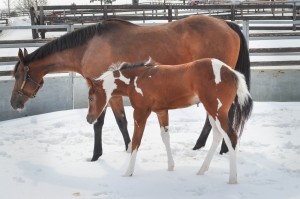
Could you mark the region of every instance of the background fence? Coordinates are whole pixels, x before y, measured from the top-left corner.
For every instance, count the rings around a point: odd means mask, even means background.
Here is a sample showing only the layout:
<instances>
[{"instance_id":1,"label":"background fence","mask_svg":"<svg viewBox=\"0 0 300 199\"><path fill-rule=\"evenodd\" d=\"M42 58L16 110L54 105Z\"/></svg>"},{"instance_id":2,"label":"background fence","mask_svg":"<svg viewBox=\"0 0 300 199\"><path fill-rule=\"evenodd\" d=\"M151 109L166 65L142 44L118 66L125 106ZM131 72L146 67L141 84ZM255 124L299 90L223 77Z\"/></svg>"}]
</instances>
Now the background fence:
<instances>
[{"instance_id":1,"label":"background fence","mask_svg":"<svg viewBox=\"0 0 300 199\"><path fill-rule=\"evenodd\" d=\"M38 96L27 104L25 111L20 113L13 110L10 105L10 94L15 80L10 77L12 73L12 69L3 68L4 65L14 65L18 59L14 56L4 57L0 58L0 79L3 78L0 82L1 97L0 104L0 120L3 120L53 111L64 110L74 108L82 108L87 107L87 89L84 79L72 73L68 74L50 75L46 75L44 87L39 91ZM265 40L281 40L300 39L300 35L297 30L300 23L298 16L298 8L296 4L288 4L281 8L265 7L256 8L246 10L233 12L232 8L237 9L237 6L227 5L229 10L212 10L220 7L209 7L212 11L202 11L212 15L219 11L221 17L233 17L232 13L239 13L234 15L234 20L242 26L244 34L248 41ZM269 61L265 60L259 61L251 60L252 78L251 91L255 100L260 101L300 101L300 95L299 88L300 82L300 57L292 60ZM43 33L50 31L63 31L68 32L85 26L81 24L56 24L50 23L53 25L10 26L0 26L0 30L11 29L31 29L34 34ZM261 56L265 57L272 56L300 55L300 47L285 47L283 48L250 48L251 57L256 56ZM0 41L0 48L10 48L39 47L52 40L50 39L35 39L31 40L22 40ZM172 20L181 15L182 10L176 11L173 6L168 10L169 6L165 6L166 11L161 10L161 15L166 15L162 23L169 21L168 14L172 14ZM255 20L251 20L253 13L257 13L262 11L255 9L265 9L268 16L263 16ZM118 17L121 13L131 15L133 14L122 10L113 16ZM135 10L130 12L141 12L145 15L148 14L143 6L140 11ZM107 17L110 18L109 12L112 7L107 6ZM279 31L273 32L267 32L271 30L290 30L283 32ZM241 16L245 17L244 20L235 20ZM122 7L114 7L114 11L120 9ZM265 30L261 32L255 32L251 30ZM160 13L158 9L157 11L151 11L151 13ZM196 9L188 11L194 13ZM189 15L186 9L185 16ZM136 22L141 24L144 20ZM67 10L63 15L67 16ZM51 8L47 7L44 11ZM44 22L47 21L46 15ZM265 20L271 18L273 20ZM87 22L82 23L87 25Z\"/></svg>"}]
</instances>

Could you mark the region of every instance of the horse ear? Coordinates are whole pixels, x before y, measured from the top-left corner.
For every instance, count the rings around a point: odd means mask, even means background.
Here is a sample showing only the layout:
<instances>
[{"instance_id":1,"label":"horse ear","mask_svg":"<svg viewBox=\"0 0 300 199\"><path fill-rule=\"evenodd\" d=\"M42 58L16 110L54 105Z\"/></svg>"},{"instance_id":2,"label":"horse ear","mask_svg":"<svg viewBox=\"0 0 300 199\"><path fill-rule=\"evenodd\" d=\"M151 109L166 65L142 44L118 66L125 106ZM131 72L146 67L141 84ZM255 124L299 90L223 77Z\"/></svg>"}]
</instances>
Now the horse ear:
<instances>
[{"instance_id":1,"label":"horse ear","mask_svg":"<svg viewBox=\"0 0 300 199\"><path fill-rule=\"evenodd\" d=\"M24 56L22 50L19 48L18 56L21 63L22 62L23 64L24 60Z\"/></svg>"},{"instance_id":2,"label":"horse ear","mask_svg":"<svg viewBox=\"0 0 300 199\"><path fill-rule=\"evenodd\" d=\"M93 83L91 79L87 78L86 77L86 81L89 88L92 88L93 87Z\"/></svg>"},{"instance_id":3,"label":"horse ear","mask_svg":"<svg viewBox=\"0 0 300 199\"><path fill-rule=\"evenodd\" d=\"M26 48L24 48L24 57L28 55L28 52Z\"/></svg>"}]
</instances>

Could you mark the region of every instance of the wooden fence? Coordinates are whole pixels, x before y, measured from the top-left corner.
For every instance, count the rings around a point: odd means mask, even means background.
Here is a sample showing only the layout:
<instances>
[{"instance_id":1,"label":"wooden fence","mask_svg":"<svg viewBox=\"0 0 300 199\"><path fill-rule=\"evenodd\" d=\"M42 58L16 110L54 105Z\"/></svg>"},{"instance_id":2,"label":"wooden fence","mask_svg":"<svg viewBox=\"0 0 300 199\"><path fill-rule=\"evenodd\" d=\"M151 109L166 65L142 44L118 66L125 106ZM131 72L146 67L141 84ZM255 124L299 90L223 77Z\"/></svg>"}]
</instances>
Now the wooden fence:
<instances>
[{"instance_id":1,"label":"wooden fence","mask_svg":"<svg viewBox=\"0 0 300 199\"><path fill-rule=\"evenodd\" d=\"M249 34L249 23L243 21L243 31L245 35L248 40L267 40L296 39L300 39L300 32L280 33L255 33ZM250 48L249 51L251 56L259 56L296 55L300 55L300 47L287 47L283 48ZM0 48L14 48L35 47L39 47L52 40L50 39L36 39L34 40L18 40L0 41ZM79 25L73 25L70 24L66 25L46 25L40 26L38 25L30 26L0 27L0 29L21 29L19 28L28 29L58 29L56 28L63 29L68 32L83 26ZM300 59L295 60L279 61L251 61L251 67L264 66L300 66ZM9 76L12 74L12 70L1 70L1 66L6 65L14 65L18 60L17 56L12 56L8 57L0 57L0 76ZM292 24L292 21L288 22Z\"/></svg>"},{"instance_id":2,"label":"wooden fence","mask_svg":"<svg viewBox=\"0 0 300 199\"><path fill-rule=\"evenodd\" d=\"M143 22L151 20L160 21L163 23L184 18L191 15L200 14L210 15L215 17L233 21L238 20L290 20L295 21L300 19L299 11L300 9L300 5L295 2L275 2L251 3L247 2L242 4L212 4L190 5L168 5L164 4L158 5L95 5L55 6L39 6L36 11L32 7L30 11L32 25L59 24L86 24L99 22L106 19L117 18L133 21L143 21ZM295 30L300 29L295 25L288 27L280 27L284 30ZM41 29L39 32L42 38L45 38L45 32L50 30ZM257 30L262 29L262 26L251 26L251 30ZM268 30L278 30L278 27L269 25ZM38 32L33 33L33 38L38 37Z\"/></svg>"}]
</instances>

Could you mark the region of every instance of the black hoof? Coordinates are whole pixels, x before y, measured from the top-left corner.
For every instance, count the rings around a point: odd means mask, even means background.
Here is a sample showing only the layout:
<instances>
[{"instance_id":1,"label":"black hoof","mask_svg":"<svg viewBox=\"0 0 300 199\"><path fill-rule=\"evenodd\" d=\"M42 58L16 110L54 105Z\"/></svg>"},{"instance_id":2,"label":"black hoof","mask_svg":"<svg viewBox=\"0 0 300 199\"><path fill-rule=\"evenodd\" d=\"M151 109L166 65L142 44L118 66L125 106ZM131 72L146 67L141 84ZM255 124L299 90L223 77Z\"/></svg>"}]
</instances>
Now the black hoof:
<instances>
[{"instance_id":1,"label":"black hoof","mask_svg":"<svg viewBox=\"0 0 300 199\"><path fill-rule=\"evenodd\" d=\"M222 155L223 153L227 153L229 151L226 145L224 147L223 144L220 150L220 154Z\"/></svg>"},{"instance_id":2,"label":"black hoof","mask_svg":"<svg viewBox=\"0 0 300 199\"><path fill-rule=\"evenodd\" d=\"M198 150L205 146L205 144L199 143L197 142L195 146L194 145L193 150Z\"/></svg>"},{"instance_id":3,"label":"black hoof","mask_svg":"<svg viewBox=\"0 0 300 199\"><path fill-rule=\"evenodd\" d=\"M98 160L101 155L102 157L102 154L94 154L91 160L93 163L93 161L97 161Z\"/></svg>"}]
</instances>

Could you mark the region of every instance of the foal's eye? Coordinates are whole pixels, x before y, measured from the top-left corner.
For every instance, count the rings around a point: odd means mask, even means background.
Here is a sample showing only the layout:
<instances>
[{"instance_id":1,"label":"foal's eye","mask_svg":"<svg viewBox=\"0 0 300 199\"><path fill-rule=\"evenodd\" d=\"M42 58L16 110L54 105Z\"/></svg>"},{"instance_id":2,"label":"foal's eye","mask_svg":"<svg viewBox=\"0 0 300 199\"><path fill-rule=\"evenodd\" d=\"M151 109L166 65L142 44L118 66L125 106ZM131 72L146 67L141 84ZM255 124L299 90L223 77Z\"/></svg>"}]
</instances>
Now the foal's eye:
<instances>
[{"instance_id":1,"label":"foal's eye","mask_svg":"<svg viewBox=\"0 0 300 199\"><path fill-rule=\"evenodd\" d=\"M92 97L88 97L89 102L90 101L93 101L93 98Z\"/></svg>"}]
</instances>

